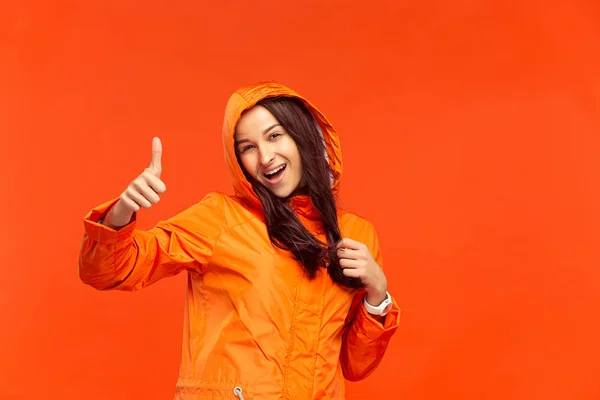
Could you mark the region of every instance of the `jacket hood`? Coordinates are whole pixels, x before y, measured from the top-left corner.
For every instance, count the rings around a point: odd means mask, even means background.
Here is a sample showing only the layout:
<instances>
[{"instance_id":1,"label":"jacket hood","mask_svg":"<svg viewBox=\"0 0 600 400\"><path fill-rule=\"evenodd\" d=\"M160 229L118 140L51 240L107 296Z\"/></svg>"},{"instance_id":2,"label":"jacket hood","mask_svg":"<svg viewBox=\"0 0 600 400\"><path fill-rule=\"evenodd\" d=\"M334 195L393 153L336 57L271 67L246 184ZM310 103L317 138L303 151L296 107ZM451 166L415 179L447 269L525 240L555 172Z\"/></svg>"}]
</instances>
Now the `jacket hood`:
<instances>
[{"instance_id":1,"label":"jacket hood","mask_svg":"<svg viewBox=\"0 0 600 400\"><path fill-rule=\"evenodd\" d=\"M233 93L229 99L226 108L222 133L225 160L232 182L235 195L243 200L251 207L262 208L259 198L254 192L251 185L244 175L241 167L238 163L235 153L234 139L235 129L243 112L253 107L260 101L269 97L283 96L299 98L312 113L320 129L326 145L327 155L332 172L332 190L337 193L342 172L342 159L339 138L334 128L322 113L306 99L291 89L279 83L270 82L250 85L240 88Z\"/></svg>"}]
</instances>

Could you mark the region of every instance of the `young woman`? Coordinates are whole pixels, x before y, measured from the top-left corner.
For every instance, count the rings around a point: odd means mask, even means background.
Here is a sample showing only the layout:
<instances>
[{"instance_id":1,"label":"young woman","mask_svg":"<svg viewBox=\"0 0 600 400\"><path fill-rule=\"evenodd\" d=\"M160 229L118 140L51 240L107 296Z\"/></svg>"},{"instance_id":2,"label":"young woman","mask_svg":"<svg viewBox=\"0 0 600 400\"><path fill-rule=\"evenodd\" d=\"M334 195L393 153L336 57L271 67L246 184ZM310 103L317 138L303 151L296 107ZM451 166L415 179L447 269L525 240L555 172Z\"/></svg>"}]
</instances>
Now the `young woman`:
<instances>
[{"instance_id":1,"label":"young woman","mask_svg":"<svg viewBox=\"0 0 600 400\"><path fill-rule=\"evenodd\" d=\"M138 290L186 269L188 278L181 367L175 399L344 399L344 379L355 381L365 378L378 366L399 323L400 310L388 293L377 236L371 222L337 207L336 198L342 167L339 139L334 128L312 104L292 90L279 84L268 83L241 88L232 95L227 105L223 133L225 158L233 181L234 195L211 193L198 203L145 232L135 228L136 213L157 203L167 187L160 179L162 146L158 137L152 140L152 164L126 188L120 197L95 208L84 218L85 232L80 254L79 271L83 282L97 289Z\"/></svg>"}]
</instances>

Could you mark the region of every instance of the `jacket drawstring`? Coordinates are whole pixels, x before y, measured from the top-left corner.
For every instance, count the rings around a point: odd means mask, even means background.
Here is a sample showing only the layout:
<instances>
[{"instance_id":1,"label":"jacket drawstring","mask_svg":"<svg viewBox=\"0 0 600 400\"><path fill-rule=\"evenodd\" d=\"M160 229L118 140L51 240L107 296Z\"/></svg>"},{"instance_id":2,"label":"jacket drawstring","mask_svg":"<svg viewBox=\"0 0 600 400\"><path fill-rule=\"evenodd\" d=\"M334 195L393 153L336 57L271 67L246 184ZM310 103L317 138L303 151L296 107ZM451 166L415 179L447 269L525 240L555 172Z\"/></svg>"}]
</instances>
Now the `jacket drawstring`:
<instances>
[{"instance_id":1,"label":"jacket drawstring","mask_svg":"<svg viewBox=\"0 0 600 400\"><path fill-rule=\"evenodd\" d=\"M244 400L241 387L235 387L233 391L236 396L240 400Z\"/></svg>"}]
</instances>

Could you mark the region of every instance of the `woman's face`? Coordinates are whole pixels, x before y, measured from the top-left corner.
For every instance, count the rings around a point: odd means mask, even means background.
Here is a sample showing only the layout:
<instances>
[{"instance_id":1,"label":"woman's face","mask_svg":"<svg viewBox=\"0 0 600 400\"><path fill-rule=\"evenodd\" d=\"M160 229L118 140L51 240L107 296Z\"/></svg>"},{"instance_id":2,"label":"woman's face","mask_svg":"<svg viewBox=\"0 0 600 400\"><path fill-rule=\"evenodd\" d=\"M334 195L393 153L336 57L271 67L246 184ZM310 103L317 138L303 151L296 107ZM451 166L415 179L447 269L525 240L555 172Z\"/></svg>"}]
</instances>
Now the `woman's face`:
<instances>
[{"instance_id":1,"label":"woman's face","mask_svg":"<svg viewBox=\"0 0 600 400\"><path fill-rule=\"evenodd\" d=\"M246 111L242 116L236 128L235 143L242 165L246 172L278 197L283 198L290 196L299 186L302 180L302 164L300 154L295 142L285 129L280 125L278 121L265 107L258 105Z\"/></svg>"}]
</instances>

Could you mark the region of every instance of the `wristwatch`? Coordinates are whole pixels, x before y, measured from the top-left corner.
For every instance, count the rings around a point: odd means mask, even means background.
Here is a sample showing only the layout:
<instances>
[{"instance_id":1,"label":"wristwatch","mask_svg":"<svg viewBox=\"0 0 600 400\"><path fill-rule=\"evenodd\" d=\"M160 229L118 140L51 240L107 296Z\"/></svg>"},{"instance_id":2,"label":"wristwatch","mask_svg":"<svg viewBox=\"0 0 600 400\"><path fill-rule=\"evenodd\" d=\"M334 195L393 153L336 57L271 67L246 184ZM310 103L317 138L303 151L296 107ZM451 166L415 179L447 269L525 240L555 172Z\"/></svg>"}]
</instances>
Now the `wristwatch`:
<instances>
[{"instance_id":1,"label":"wristwatch","mask_svg":"<svg viewBox=\"0 0 600 400\"><path fill-rule=\"evenodd\" d=\"M363 302L367 312L371 314L380 316L384 316L389 313L392 307L392 302L390 294L386 290L386 298L382 303L377 306L373 306L369 304L366 300L366 296L364 297Z\"/></svg>"}]
</instances>

